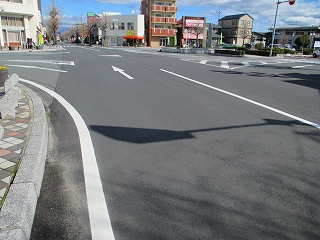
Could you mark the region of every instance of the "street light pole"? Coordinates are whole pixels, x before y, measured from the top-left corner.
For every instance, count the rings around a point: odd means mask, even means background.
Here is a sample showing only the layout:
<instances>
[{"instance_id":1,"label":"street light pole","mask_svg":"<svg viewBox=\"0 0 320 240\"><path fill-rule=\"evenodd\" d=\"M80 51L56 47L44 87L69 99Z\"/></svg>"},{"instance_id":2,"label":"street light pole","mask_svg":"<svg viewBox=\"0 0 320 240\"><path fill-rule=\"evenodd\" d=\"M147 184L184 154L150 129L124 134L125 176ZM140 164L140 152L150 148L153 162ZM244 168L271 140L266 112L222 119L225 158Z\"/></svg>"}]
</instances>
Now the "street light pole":
<instances>
[{"instance_id":1,"label":"street light pole","mask_svg":"<svg viewBox=\"0 0 320 240\"><path fill-rule=\"evenodd\" d=\"M290 5L293 5L295 1L296 0L288 0L280 2L281 1L277 0L277 1L276 5L277 3L275 18L273 28L272 40L271 45L270 53L270 57L272 57L272 53L274 41L275 35L276 23L278 11L279 4L287 2L289 2Z\"/></svg>"}]
</instances>

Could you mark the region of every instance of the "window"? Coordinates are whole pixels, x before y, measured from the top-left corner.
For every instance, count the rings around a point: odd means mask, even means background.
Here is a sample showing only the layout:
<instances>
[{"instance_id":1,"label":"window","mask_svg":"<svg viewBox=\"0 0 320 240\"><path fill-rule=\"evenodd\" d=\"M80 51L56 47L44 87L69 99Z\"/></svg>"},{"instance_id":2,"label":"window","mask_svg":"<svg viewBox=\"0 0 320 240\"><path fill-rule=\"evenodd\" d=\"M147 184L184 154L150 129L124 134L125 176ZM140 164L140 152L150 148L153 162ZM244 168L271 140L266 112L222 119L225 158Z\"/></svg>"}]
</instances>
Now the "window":
<instances>
[{"instance_id":1,"label":"window","mask_svg":"<svg viewBox=\"0 0 320 240\"><path fill-rule=\"evenodd\" d=\"M167 26L167 29L172 29L172 26L168 25L170 26Z\"/></svg>"},{"instance_id":2,"label":"window","mask_svg":"<svg viewBox=\"0 0 320 240\"><path fill-rule=\"evenodd\" d=\"M237 31L235 30L231 30L231 35L236 35L237 33Z\"/></svg>"},{"instance_id":3,"label":"window","mask_svg":"<svg viewBox=\"0 0 320 240\"><path fill-rule=\"evenodd\" d=\"M168 6L172 6L172 3L167 3L164 5Z\"/></svg>"},{"instance_id":4,"label":"window","mask_svg":"<svg viewBox=\"0 0 320 240\"><path fill-rule=\"evenodd\" d=\"M160 25L154 25L154 28L162 28L162 26Z\"/></svg>"},{"instance_id":5,"label":"window","mask_svg":"<svg viewBox=\"0 0 320 240\"><path fill-rule=\"evenodd\" d=\"M170 14L165 14L165 17L170 18L173 16Z\"/></svg>"},{"instance_id":6,"label":"window","mask_svg":"<svg viewBox=\"0 0 320 240\"><path fill-rule=\"evenodd\" d=\"M241 25L245 25L246 20L245 22L245 20L241 20Z\"/></svg>"},{"instance_id":7,"label":"window","mask_svg":"<svg viewBox=\"0 0 320 240\"><path fill-rule=\"evenodd\" d=\"M156 15L155 13L155 17L162 17L162 14L157 13Z\"/></svg>"},{"instance_id":8,"label":"window","mask_svg":"<svg viewBox=\"0 0 320 240\"><path fill-rule=\"evenodd\" d=\"M21 18L16 18L16 26L23 26L23 19Z\"/></svg>"},{"instance_id":9,"label":"window","mask_svg":"<svg viewBox=\"0 0 320 240\"><path fill-rule=\"evenodd\" d=\"M127 30L134 30L134 23L132 22L128 22L127 25Z\"/></svg>"},{"instance_id":10,"label":"window","mask_svg":"<svg viewBox=\"0 0 320 240\"><path fill-rule=\"evenodd\" d=\"M8 38L9 42L19 42L20 40L19 36L19 32L12 31L8 31Z\"/></svg>"},{"instance_id":11,"label":"window","mask_svg":"<svg viewBox=\"0 0 320 240\"><path fill-rule=\"evenodd\" d=\"M125 23L119 23L118 25L118 29L121 30L125 30Z\"/></svg>"},{"instance_id":12,"label":"window","mask_svg":"<svg viewBox=\"0 0 320 240\"><path fill-rule=\"evenodd\" d=\"M250 24L250 21L247 21L247 25L250 26L251 22Z\"/></svg>"},{"instance_id":13,"label":"window","mask_svg":"<svg viewBox=\"0 0 320 240\"><path fill-rule=\"evenodd\" d=\"M11 26L15 26L15 18L13 17L8 17L8 25Z\"/></svg>"},{"instance_id":14,"label":"window","mask_svg":"<svg viewBox=\"0 0 320 240\"><path fill-rule=\"evenodd\" d=\"M22 18L8 17L2 17L1 20L2 25L7 26L23 26L23 20Z\"/></svg>"},{"instance_id":15,"label":"window","mask_svg":"<svg viewBox=\"0 0 320 240\"><path fill-rule=\"evenodd\" d=\"M155 5L164 5L160 2L155 2Z\"/></svg>"},{"instance_id":16,"label":"window","mask_svg":"<svg viewBox=\"0 0 320 240\"><path fill-rule=\"evenodd\" d=\"M236 25L237 24L237 20L232 20L232 25Z\"/></svg>"}]
</instances>

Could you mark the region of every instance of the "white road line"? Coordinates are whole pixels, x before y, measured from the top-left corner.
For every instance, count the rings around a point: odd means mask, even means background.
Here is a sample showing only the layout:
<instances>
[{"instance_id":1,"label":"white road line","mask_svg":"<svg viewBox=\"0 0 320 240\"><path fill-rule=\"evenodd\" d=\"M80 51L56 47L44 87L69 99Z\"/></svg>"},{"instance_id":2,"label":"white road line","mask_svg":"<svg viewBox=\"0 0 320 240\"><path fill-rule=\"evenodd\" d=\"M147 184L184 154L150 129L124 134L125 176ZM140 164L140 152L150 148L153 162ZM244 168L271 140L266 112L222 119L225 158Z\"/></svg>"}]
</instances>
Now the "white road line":
<instances>
[{"instance_id":1,"label":"white road line","mask_svg":"<svg viewBox=\"0 0 320 240\"><path fill-rule=\"evenodd\" d=\"M227 61L221 61L221 68L225 68L229 69L229 66Z\"/></svg>"},{"instance_id":2,"label":"white road line","mask_svg":"<svg viewBox=\"0 0 320 240\"><path fill-rule=\"evenodd\" d=\"M207 60L202 60L198 63L203 64L205 64L209 61Z\"/></svg>"},{"instance_id":3,"label":"white road line","mask_svg":"<svg viewBox=\"0 0 320 240\"><path fill-rule=\"evenodd\" d=\"M183 76L166 70L162 69L159 70L178 77L186 80L203 86L220 92L234 97L253 104L269 110L277 113L290 118L298 121L316 128L319 129L320 129L320 125L307 120L301 118L282 111L268 106L260 103L230 92L217 88L189 78Z\"/></svg>"},{"instance_id":4,"label":"white road line","mask_svg":"<svg viewBox=\"0 0 320 240\"><path fill-rule=\"evenodd\" d=\"M83 119L73 106L69 103L60 95L42 86L31 81L26 80L20 78L20 81L33 85L46 92L60 102L67 110L73 119L77 127L80 141L83 165L87 200L89 215L91 230L92 240L103 240L107 239L114 240L114 236L109 215L100 177L93 145L89 131Z\"/></svg>"},{"instance_id":5,"label":"white road line","mask_svg":"<svg viewBox=\"0 0 320 240\"><path fill-rule=\"evenodd\" d=\"M304 65L302 66L296 66L292 67L293 69L302 68L314 66L315 65Z\"/></svg>"},{"instance_id":6,"label":"white road line","mask_svg":"<svg viewBox=\"0 0 320 240\"><path fill-rule=\"evenodd\" d=\"M30 66L16 65L7 65L10 66L24 68L30 68L44 70L50 71L63 72L69 72L67 71L54 69L44 68L34 66Z\"/></svg>"},{"instance_id":7,"label":"white road line","mask_svg":"<svg viewBox=\"0 0 320 240\"><path fill-rule=\"evenodd\" d=\"M74 62L70 61L63 61L47 60L7 60L5 61L16 62L27 62L42 63L52 64L65 65L75 65Z\"/></svg>"},{"instance_id":8,"label":"white road line","mask_svg":"<svg viewBox=\"0 0 320 240\"><path fill-rule=\"evenodd\" d=\"M249 62L242 62L242 64L246 67L251 66Z\"/></svg>"},{"instance_id":9,"label":"white road line","mask_svg":"<svg viewBox=\"0 0 320 240\"><path fill-rule=\"evenodd\" d=\"M97 56L106 57L121 57L123 56L117 55L99 55Z\"/></svg>"}]
</instances>

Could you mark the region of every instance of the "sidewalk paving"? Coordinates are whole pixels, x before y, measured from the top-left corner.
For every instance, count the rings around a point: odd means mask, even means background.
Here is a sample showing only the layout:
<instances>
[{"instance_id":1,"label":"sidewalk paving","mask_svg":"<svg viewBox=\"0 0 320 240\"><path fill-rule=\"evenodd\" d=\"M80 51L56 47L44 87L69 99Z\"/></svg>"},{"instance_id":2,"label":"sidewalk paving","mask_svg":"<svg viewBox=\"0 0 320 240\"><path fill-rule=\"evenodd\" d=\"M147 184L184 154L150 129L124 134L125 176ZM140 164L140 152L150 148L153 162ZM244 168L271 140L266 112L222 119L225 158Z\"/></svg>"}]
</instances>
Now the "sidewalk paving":
<instances>
[{"instance_id":1,"label":"sidewalk paving","mask_svg":"<svg viewBox=\"0 0 320 240\"><path fill-rule=\"evenodd\" d=\"M47 151L48 137L48 128L45 110L41 99L29 88L21 84L16 85L22 92L18 101L18 105L15 109L16 115L14 119L0 119L0 124L4 129L2 138L0 141L0 197L2 205L0 212L0 240L30 239L31 231L34 217L38 198L39 197L44 171Z\"/></svg>"}]
</instances>

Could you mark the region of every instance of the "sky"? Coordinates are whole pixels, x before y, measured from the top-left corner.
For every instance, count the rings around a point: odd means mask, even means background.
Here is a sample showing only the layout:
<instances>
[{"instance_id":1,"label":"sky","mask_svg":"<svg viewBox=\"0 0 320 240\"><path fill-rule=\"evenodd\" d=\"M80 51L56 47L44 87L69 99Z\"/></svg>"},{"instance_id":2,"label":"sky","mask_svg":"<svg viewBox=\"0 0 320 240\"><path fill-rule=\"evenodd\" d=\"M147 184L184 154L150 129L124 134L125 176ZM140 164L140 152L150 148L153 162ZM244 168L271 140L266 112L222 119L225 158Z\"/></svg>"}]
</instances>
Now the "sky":
<instances>
[{"instance_id":1,"label":"sky","mask_svg":"<svg viewBox=\"0 0 320 240\"><path fill-rule=\"evenodd\" d=\"M229 15L248 13L254 20L253 31L258 32L268 32L273 25L276 13L277 0L204 0L200 1L188 0L177 0L178 11L176 15L178 21L184 16L206 17L206 22L217 24L219 18ZM87 12L93 12L96 14L102 14L102 12L119 12L123 15L140 14L140 8L141 0L54 0L56 5L60 10L64 16L62 26L60 30L68 29L77 23L86 22L86 18ZM290 5L284 0L280 0L278 12L276 27L299 26L320 26L320 0L296 0L294 4ZM42 0L42 13L44 17L48 14L52 0Z\"/></svg>"}]
</instances>

